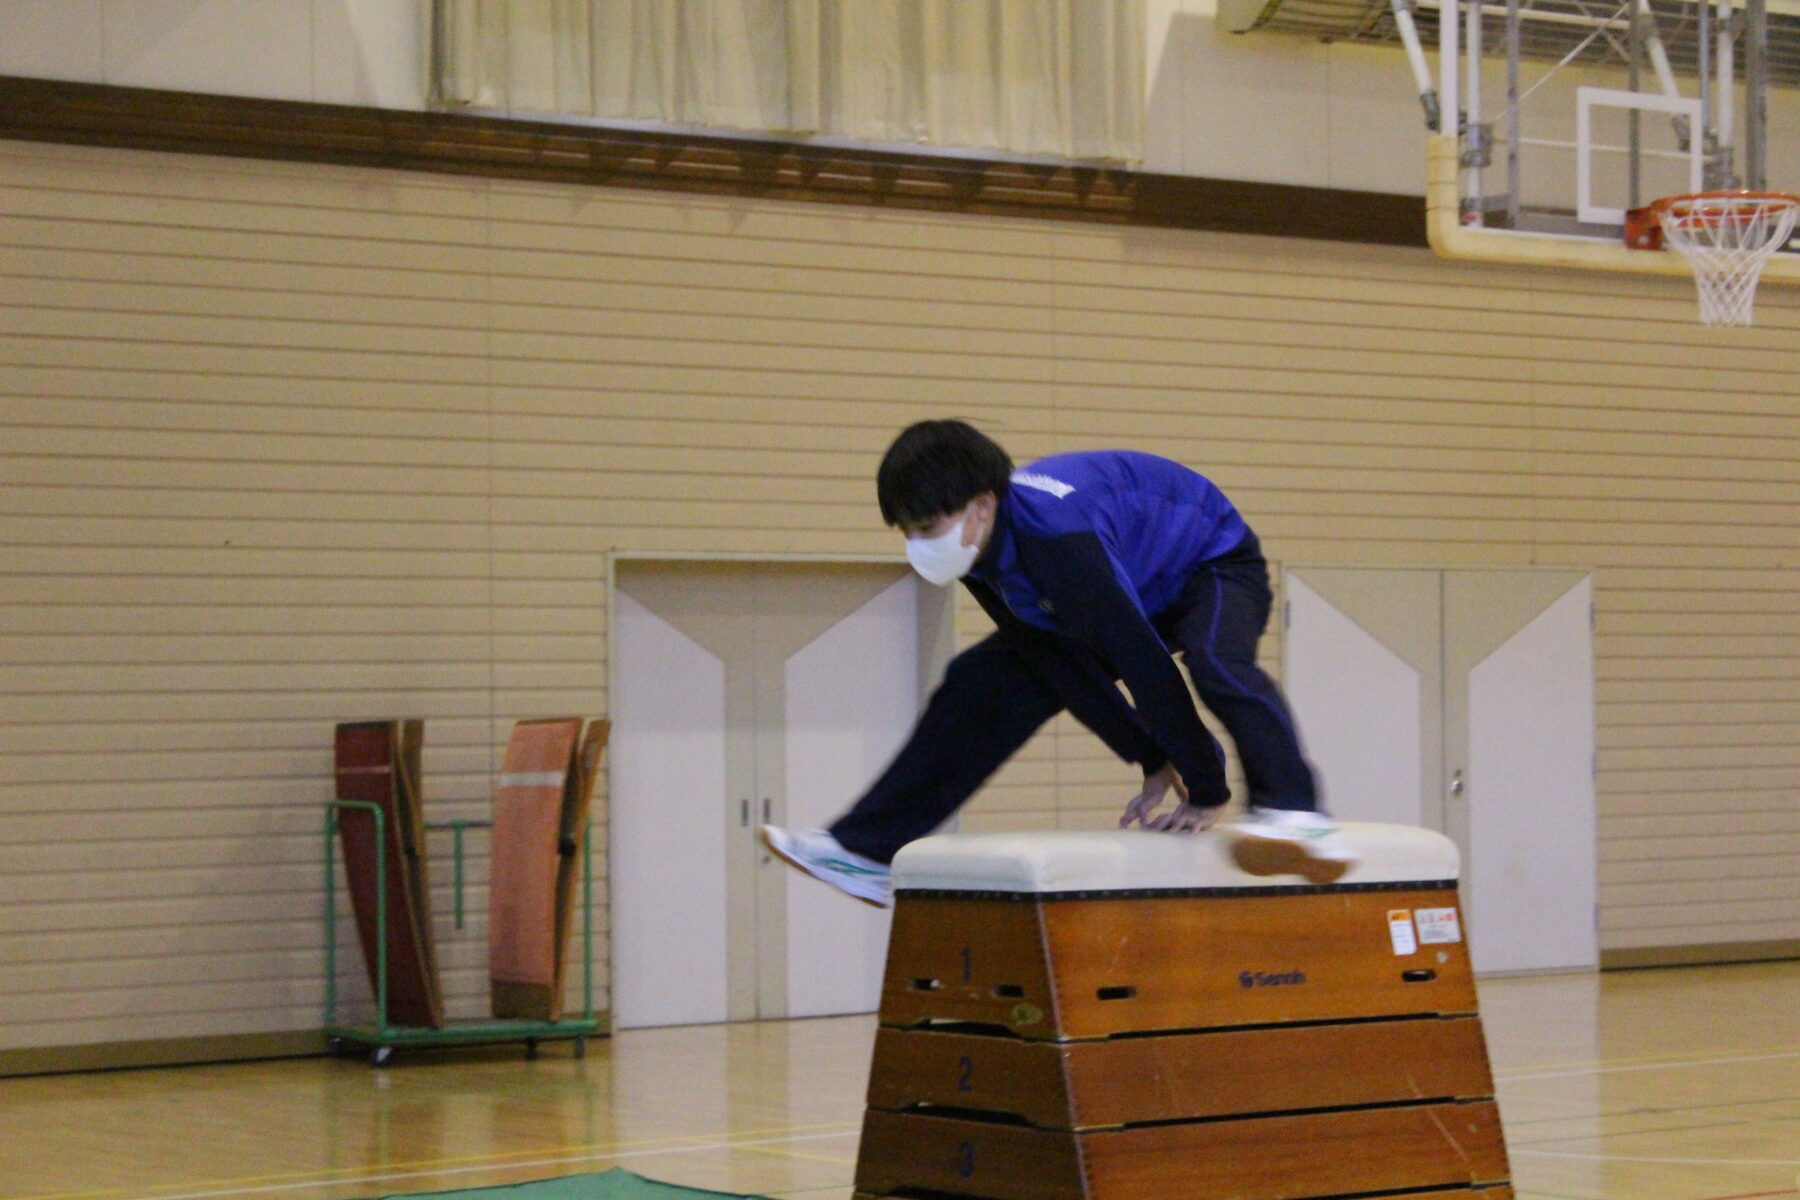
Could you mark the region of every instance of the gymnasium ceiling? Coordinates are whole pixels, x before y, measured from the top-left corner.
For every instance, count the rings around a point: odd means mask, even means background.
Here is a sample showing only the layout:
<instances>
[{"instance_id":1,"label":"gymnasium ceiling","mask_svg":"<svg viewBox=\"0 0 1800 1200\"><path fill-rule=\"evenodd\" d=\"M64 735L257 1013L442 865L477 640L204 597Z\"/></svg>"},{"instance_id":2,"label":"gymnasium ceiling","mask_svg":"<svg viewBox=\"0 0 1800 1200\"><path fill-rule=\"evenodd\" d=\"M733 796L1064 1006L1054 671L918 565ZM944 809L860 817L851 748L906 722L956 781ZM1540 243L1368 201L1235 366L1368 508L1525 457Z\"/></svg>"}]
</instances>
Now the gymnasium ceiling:
<instances>
[{"instance_id":1,"label":"gymnasium ceiling","mask_svg":"<svg viewBox=\"0 0 1800 1200\"><path fill-rule=\"evenodd\" d=\"M1390 0L1219 0L1219 21L1233 32L1265 31L1298 34L1325 40L1397 45L1400 41ZM1627 9L1617 0L1527 0L1522 5L1522 55L1528 59L1560 61L1603 25L1606 33L1589 41L1574 60L1582 63L1624 65L1628 33ZM1788 0L1768 0L1769 77L1771 85L1800 86L1800 5ZM1675 71L1692 78L1697 72L1697 40L1696 5L1678 0L1649 0ZM1484 6L1489 53L1503 53L1504 0L1489 0ZM1428 49L1436 45L1439 8L1434 0L1420 0L1414 17Z\"/></svg>"}]
</instances>

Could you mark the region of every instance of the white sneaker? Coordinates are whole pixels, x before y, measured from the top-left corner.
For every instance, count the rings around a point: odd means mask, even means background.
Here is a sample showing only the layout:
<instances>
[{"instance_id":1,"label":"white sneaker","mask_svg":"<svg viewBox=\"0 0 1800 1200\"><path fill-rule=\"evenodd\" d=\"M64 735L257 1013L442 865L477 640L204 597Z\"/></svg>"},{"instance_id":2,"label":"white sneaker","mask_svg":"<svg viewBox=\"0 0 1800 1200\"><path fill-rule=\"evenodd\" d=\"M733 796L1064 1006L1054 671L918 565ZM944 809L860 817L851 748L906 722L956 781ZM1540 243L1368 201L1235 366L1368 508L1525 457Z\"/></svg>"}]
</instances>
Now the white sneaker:
<instances>
[{"instance_id":1,"label":"white sneaker","mask_svg":"<svg viewBox=\"0 0 1800 1200\"><path fill-rule=\"evenodd\" d=\"M1234 835L1231 850L1237 865L1251 875L1299 874L1315 884L1330 884L1339 879L1361 859L1329 817L1313 811L1253 808L1228 829Z\"/></svg>"},{"instance_id":2,"label":"white sneaker","mask_svg":"<svg viewBox=\"0 0 1800 1200\"><path fill-rule=\"evenodd\" d=\"M891 903L890 868L847 849L828 833L821 830L790 830L765 824L760 830L763 841L770 850L791 865L855 898L878 907L889 907Z\"/></svg>"}]
</instances>

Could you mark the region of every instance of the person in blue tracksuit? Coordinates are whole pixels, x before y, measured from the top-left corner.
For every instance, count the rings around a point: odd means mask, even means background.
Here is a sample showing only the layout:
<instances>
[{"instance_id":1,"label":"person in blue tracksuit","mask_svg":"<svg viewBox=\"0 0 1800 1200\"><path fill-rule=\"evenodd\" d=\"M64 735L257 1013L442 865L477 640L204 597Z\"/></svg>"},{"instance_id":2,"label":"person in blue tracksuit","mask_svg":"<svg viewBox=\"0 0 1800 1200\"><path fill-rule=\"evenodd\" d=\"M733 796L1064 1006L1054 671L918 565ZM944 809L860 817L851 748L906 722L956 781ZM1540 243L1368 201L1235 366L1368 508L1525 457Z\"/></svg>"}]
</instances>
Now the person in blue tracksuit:
<instances>
[{"instance_id":1,"label":"person in blue tracksuit","mask_svg":"<svg viewBox=\"0 0 1800 1200\"><path fill-rule=\"evenodd\" d=\"M1202 701L1234 739L1249 790L1247 819L1232 827L1239 864L1261 875L1293 871L1323 883L1340 877L1355 857L1331 822L1318 811L1317 790L1290 712L1278 688L1254 660L1273 600L1260 542L1217 485L1186 466L1148 453L1116 449L1058 454L1016 470L1000 445L961 421L924 421L903 430L885 455L876 479L882 516L906 536L908 558L923 578L942 587L960 580L998 626L991 636L955 657L902 750L862 797L826 831L763 830L768 846L790 863L872 904L888 901L887 865L901 847L940 826L1051 717L1066 709L1144 775L1143 787L1127 804L1120 825L1186 833L1211 827L1230 797L1221 749L1203 723L1171 654L1180 653ZM1172 793L1177 804L1157 815Z\"/></svg>"}]
</instances>

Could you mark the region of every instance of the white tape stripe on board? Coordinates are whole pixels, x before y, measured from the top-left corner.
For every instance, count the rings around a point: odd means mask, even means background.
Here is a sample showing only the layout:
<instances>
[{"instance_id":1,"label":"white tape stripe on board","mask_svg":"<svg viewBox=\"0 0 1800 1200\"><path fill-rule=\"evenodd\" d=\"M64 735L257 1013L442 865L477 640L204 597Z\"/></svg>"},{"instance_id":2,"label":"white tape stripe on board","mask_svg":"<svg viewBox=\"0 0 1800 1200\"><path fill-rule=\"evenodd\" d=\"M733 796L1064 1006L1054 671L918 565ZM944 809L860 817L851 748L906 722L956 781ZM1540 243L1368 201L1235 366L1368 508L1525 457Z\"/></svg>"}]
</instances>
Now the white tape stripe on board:
<instances>
[{"instance_id":1,"label":"white tape stripe on board","mask_svg":"<svg viewBox=\"0 0 1800 1200\"><path fill-rule=\"evenodd\" d=\"M498 786L502 788L513 787L560 787L564 785L565 773L557 771L541 771L539 772L518 772L502 773L499 777Z\"/></svg>"}]
</instances>

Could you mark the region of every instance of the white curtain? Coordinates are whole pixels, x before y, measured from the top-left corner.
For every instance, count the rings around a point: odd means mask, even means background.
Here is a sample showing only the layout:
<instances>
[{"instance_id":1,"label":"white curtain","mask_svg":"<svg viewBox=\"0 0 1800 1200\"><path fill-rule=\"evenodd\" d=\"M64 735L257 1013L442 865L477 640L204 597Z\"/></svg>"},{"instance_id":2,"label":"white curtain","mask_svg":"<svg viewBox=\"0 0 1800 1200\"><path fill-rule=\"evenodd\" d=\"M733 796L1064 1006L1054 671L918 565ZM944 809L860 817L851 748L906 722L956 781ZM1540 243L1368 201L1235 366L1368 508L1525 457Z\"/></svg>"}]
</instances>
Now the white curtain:
<instances>
[{"instance_id":1,"label":"white curtain","mask_svg":"<svg viewBox=\"0 0 1800 1200\"><path fill-rule=\"evenodd\" d=\"M825 135L881 142L906 142L1070 159L1133 162L1141 155L1144 79L1144 0L434 0L433 100L446 106L654 121L785 135Z\"/></svg>"}]
</instances>

